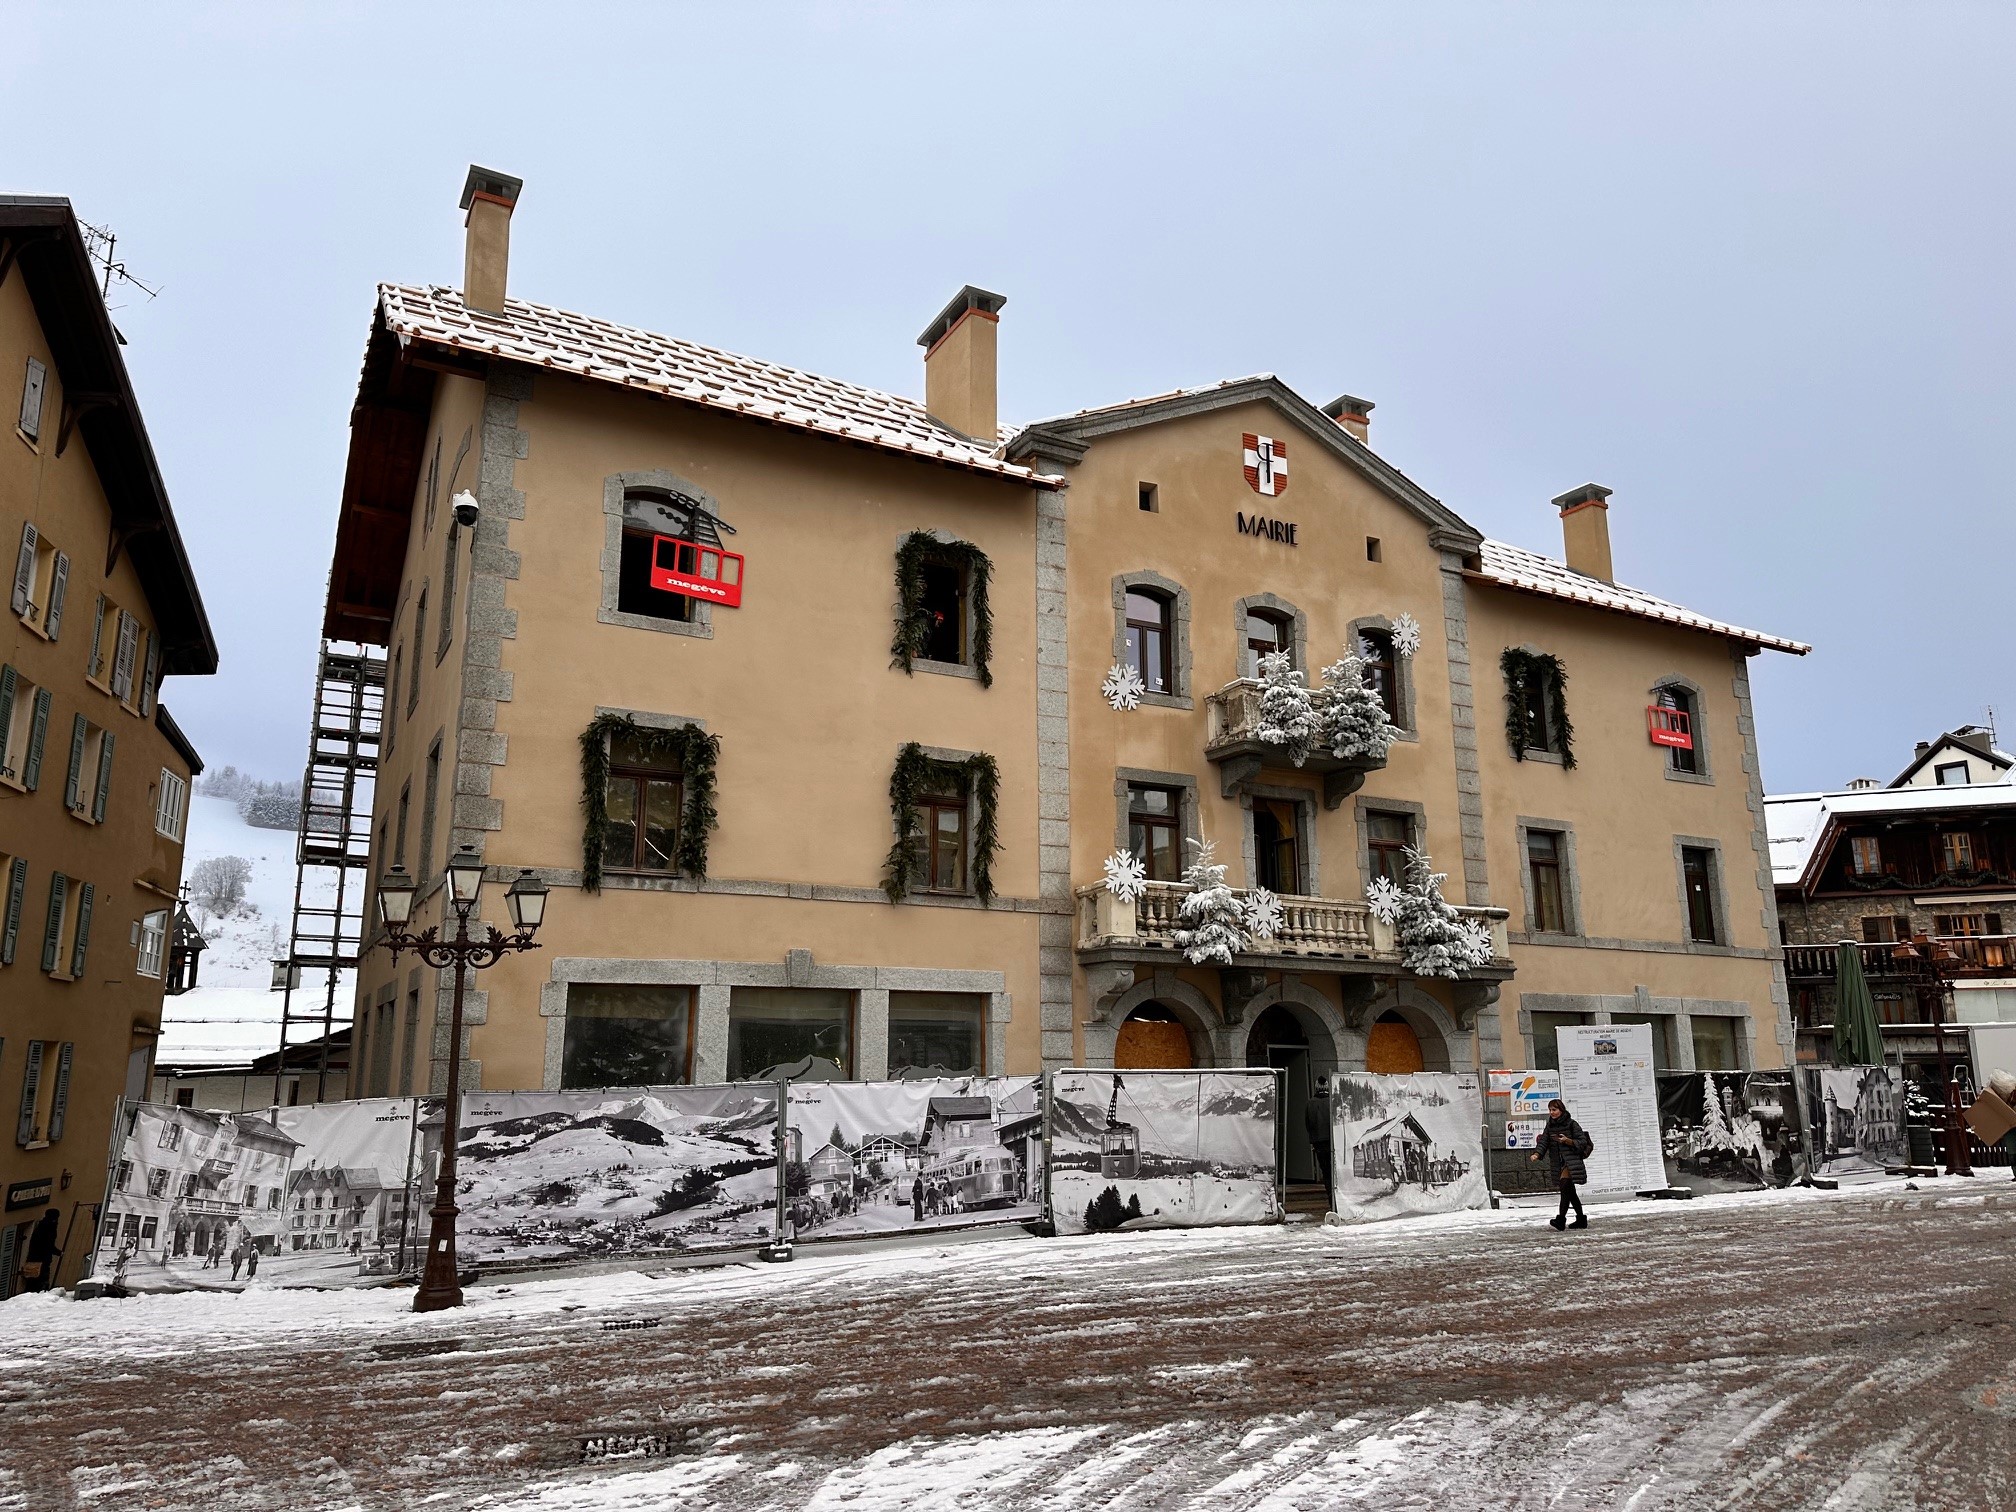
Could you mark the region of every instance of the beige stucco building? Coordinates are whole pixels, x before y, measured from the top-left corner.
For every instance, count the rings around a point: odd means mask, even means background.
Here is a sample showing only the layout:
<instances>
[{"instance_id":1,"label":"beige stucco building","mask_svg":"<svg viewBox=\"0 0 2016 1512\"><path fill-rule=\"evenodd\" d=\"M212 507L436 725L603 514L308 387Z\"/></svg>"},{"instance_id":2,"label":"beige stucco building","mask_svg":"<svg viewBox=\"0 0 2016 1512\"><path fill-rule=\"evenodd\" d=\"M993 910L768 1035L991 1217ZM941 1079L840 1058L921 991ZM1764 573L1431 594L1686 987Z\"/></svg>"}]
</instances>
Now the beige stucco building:
<instances>
[{"instance_id":1,"label":"beige stucco building","mask_svg":"<svg viewBox=\"0 0 2016 1512\"><path fill-rule=\"evenodd\" d=\"M75 1281L87 1263L117 1099L145 1097L166 982L174 969L171 938L190 783L202 764L159 700L165 677L214 673L218 656L96 278L69 201L57 198L0 196L0 516L11 568L8 612L0 621L0 1091L14 1128L0 1143L0 1297L15 1283L29 1224L54 1205L67 1243L57 1281Z\"/></svg>"},{"instance_id":2,"label":"beige stucco building","mask_svg":"<svg viewBox=\"0 0 2016 1512\"><path fill-rule=\"evenodd\" d=\"M1370 405L1347 397L1320 410L1273 378L1247 379L1009 428L995 414L1000 296L967 288L927 328L923 403L505 297L514 180L471 172L466 289L381 287L353 429L325 634L388 649L390 685L373 823L373 872L399 861L424 878L419 922L439 921L439 874L453 846L476 846L499 883L530 867L556 889L537 950L484 971L470 1000L469 1083L496 1088L744 1077L817 1055L862 1078L929 1066L1021 1073L1070 1064L1281 1064L1295 1089L1326 1068L1545 1063L1562 1022L1651 1020L1665 1065L1780 1065L1790 1042L1761 812L1747 658L1799 644L1718 622L1610 581L1607 491L1589 485L1558 498L1568 565L1486 539L1367 444ZM1347 647L1364 652L1398 734L1383 762L1314 757L1299 769L1256 735L1255 657L1276 645L1312 680ZM445 1070L445 978L372 950L360 974L356 1092L391 1091ZM1405 844L1423 845L1494 941L1493 959L1455 980L1415 977L1363 898ZM1280 894L1285 924L1225 965L1190 966L1172 940L1190 840L1212 841L1233 885ZM1151 874L1145 897L1125 902L1100 886L1107 857L1133 850Z\"/></svg>"}]
</instances>

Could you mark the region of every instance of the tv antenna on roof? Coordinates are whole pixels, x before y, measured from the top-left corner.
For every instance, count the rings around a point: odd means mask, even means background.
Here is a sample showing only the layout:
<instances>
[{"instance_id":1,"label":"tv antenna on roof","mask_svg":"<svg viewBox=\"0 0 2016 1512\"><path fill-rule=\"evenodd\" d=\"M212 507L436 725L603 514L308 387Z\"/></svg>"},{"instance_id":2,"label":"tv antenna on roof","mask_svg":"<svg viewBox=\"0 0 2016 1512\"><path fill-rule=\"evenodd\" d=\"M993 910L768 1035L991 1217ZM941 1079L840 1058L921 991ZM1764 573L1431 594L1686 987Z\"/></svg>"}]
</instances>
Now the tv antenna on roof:
<instances>
[{"instance_id":1,"label":"tv antenna on roof","mask_svg":"<svg viewBox=\"0 0 2016 1512\"><path fill-rule=\"evenodd\" d=\"M124 263L115 259L116 235L110 228L94 226L79 220L79 226L84 238L88 256L103 269L102 296L109 302L111 286L115 278L125 284L130 284L152 300L158 293L158 289L149 287L130 273Z\"/></svg>"}]
</instances>

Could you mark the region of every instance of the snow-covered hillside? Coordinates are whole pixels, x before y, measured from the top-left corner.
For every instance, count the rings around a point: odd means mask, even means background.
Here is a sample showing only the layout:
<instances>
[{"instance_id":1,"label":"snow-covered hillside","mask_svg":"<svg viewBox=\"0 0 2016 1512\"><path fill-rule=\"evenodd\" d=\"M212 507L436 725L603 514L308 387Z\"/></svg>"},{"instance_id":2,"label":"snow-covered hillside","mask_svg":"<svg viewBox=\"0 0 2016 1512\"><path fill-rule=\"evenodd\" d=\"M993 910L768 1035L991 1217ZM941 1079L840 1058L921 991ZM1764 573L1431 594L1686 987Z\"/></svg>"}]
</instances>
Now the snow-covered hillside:
<instances>
[{"instance_id":1,"label":"snow-covered hillside","mask_svg":"<svg viewBox=\"0 0 2016 1512\"><path fill-rule=\"evenodd\" d=\"M245 823L232 799L198 795L190 798L183 876L187 881L204 859L226 856L243 857L251 869L242 904L220 915L192 901L191 912L207 942L195 991L165 999L162 1039L157 1059L160 1064L237 1063L278 1048L282 995L270 989L273 961L286 954L294 904L296 835L292 831L255 828ZM326 975L308 972L294 998L296 1012L320 1009L327 994ZM335 899L335 874L331 869L310 868L306 901L328 905ZM337 987L336 1016L339 1028L349 1019L354 973L345 972Z\"/></svg>"}]
</instances>

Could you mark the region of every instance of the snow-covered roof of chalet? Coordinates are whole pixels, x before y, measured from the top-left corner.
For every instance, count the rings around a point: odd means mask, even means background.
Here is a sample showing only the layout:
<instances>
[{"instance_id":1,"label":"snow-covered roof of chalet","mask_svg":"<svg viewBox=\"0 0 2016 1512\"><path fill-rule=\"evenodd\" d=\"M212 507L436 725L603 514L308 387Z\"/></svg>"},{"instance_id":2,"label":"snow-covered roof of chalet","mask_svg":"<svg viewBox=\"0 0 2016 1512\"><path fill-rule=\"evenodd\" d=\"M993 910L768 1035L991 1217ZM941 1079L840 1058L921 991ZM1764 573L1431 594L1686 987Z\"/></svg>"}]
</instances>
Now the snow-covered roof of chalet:
<instances>
[{"instance_id":1,"label":"snow-covered roof of chalet","mask_svg":"<svg viewBox=\"0 0 2016 1512\"><path fill-rule=\"evenodd\" d=\"M1874 788L1839 792L1766 795L1765 814L1774 884L1796 886L1806 879L1830 824L1852 819L2016 807L2016 784L1984 784L1968 786L1909 788Z\"/></svg>"},{"instance_id":2,"label":"snow-covered roof of chalet","mask_svg":"<svg viewBox=\"0 0 2016 1512\"><path fill-rule=\"evenodd\" d=\"M458 289L384 284L378 290L384 325L403 343L420 342L672 398L797 429L1045 487L1062 481L1004 458L1000 446L1010 429L993 438L970 439L931 418L919 401L521 299L507 299L502 314L467 308Z\"/></svg>"},{"instance_id":3,"label":"snow-covered roof of chalet","mask_svg":"<svg viewBox=\"0 0 2016 1512\"><path fill-rule=\"evenodd\" d=\"M1479 570L1471 576L1511 589L1694 629L1801 656L1810 651L1810 645L1720 621L1628 586L1587 576L1543 555L1488 538L1482 542Z\"/></svg>"}]
</instances>

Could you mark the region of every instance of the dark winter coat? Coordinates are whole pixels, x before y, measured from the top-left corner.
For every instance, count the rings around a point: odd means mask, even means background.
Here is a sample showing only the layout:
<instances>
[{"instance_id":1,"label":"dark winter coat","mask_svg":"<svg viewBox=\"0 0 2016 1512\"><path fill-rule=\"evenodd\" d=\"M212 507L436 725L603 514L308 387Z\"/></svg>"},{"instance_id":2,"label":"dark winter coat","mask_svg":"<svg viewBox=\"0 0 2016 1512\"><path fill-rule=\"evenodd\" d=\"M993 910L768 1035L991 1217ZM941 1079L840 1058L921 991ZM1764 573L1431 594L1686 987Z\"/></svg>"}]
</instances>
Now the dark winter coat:
<instances>
[{"instance_id":1,"label":"dark winter coat","mask_svg":"<svg viewBox=\"0 0 2016 1512\"><path fill-rule=\"evenodd\" d=\"M1332 1101L1326 1090L1319 1090L1306 1100L1304 1108L1305 1131L1313 1144L1328 1147L1332 1142Z\"/></svg>"},{"instance_id":2,"label":"dark winter coat","mask_svg":"<svg viewBox=\"0 0 2016 1512\"><path fill-rule=\"evenodd\" d=\"M1550 1117L1538 1140L1538 1147L1545 1154L1550 1166L1551 1179L1558 1185L1565 1181L1575 1184L1586 1184L1587 1172L1581 1148L1585 1135L1579 1124L1571 1116L1557 1119Z\"/></svg>"}]
</instances>

